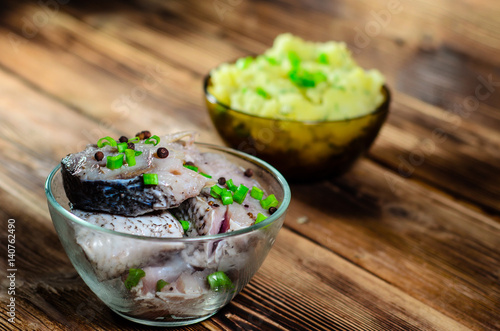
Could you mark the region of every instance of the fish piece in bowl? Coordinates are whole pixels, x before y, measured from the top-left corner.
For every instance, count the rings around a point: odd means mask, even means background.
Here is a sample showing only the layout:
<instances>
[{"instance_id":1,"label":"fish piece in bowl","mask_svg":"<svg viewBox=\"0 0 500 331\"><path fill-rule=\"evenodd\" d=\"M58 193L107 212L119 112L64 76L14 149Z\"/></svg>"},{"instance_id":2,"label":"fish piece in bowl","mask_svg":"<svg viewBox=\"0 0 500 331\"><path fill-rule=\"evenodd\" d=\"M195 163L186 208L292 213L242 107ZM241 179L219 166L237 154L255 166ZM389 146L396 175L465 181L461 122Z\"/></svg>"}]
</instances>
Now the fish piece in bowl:
<instances>
[{"instance_id":1,"label":"fish piece in bowl","mask_svg":"<svg viewBox=\"0 0 500 331\"><path fill-rule=\"evenodd\" d=\"M157 136L142 140L131 139L127 142L119 143L110 138L99 143L88 145L86 149L78 153L69 154L61 162L65 190L74 208L91 211L98 211L127 216L135 216L157 210L163 210L175 207L188 198L197 196L202 188L213 183L210 179L188 169L184 165L188 154L197 153L193 150L194 132L185 132L161 137ZM153 185L148 184L146 176L154 175L158 182ZM160 148L168 150L166 158L157 153ZM190 137L187 142L180 139Z\"/></svg>"},{"instance_id":2,"label":"fish piece in bowl","mask_svg":"<svg viewBox=\"0 0 500 331\"><path fill-rule=\"evenodd\" d=\"M76 227L75 232L76 242L83 250L87 258L94 268L98 279L104 280L119 277L130 269L157 263L162 261L173 253L183 249L184 245L177 243L149 243L131 244L135 242L127 238L117 238L97 232L95 230L82 227ZM104 213L97 213L78 210L72 210L73 214L85 220L90 224L114 231L134 235L167 238L183 238L184 231L178 220L172 216L170 212L165 211L134 217L129 217Z\"/></svg>"}]
</instances>

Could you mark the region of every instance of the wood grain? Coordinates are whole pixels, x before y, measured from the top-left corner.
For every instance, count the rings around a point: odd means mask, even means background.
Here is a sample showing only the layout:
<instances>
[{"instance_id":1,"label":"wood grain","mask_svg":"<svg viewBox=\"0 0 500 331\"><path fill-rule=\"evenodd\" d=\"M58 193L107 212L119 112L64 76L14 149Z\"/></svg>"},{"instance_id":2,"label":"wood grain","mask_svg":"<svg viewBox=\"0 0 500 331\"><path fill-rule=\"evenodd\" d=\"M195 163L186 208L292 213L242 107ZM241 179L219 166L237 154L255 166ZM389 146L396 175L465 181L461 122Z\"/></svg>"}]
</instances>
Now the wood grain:
<instances>
[{"instance_id":1,"label":"wood grain","mask_svg":"<svg viewBox=\"0 0 500 331\"><path fill-rule=\"evenodd\" d=\"M95 85L95 91L84 92L55 90L72 72L51 73L52 78L60 81L47 91L105 123L115 123L119 121L134 123L138 118L140 109L129 108L126 116L119 116L121 112L106 111L118 100L140 86L145 77L139 77L145 68L158 68L158 79L162 80L161 87L148 91L150 95L165 100L174 111L169 113L157 102L148 98L141 103L141 108L161 109L161 113L151 112L160 118L166 115L180 117L176 122L189 129L200 128L208 130L211 126L201 104L199 80L210 68L221 62L206 56L203 50L211 47L217 50L219 58L232 59L245 54L238 50L229 48L216 38L180 47L183 35L179 37L161 34L156 31L181 29L176 22L164 22L158 19L146 22L155 28L144 27L145 19L131 8L124 15L107 17L105 24L100 20L89 20L98 30L92 28L78 20L68 16L58 15L50 22L59 33L54 33L48 28L40 32L37 38L45 38L52 47L48 49L30 49L35 46L27 43L24 54L42 53L47 62L41 69L53 68L55 60L60 58L59 52L68 52L65 58L73 58L72 54L79 54L79 58L70 60L68 69L75 60L81 63L76 65L84 71L99 69L112 70L123 84L129 84L129 88L124 87L121 92L112 90L104 92ZM490 163L499 163L499 142L492 130L478 130L478 126L455 114L436 109L429 111L430 106L402 94L396 94L386 130L382 131L381 139L385 138L384 132L392 132L400 138L406 134L407 138L395 139L391 136L387 140L392 146L379 153L371 153L377 161L390 166L404 177L415 177L456 196L479 205L485 212L494 215L499 214L497 201L500 197L499 182L491 181L496 169ZM185 52L191 55L192 59L188 58L187 63L198 64L198 68L190 65L194 73L182 71L175 68ZM172 105L169 96L172 92L176 94L185 93L188 105ZM97 107L87 109L84 98L96 98L103 93L107 93ZM189 112L175 111L176 107L195 107L200 122L193 122ZM116 72L107 66L110 57L131 75L124 76L121 70ZM35 77L29 76L37 85L48 73L41 72ZM34 68L21 68L19 74L28 77ZM168 76L185 77L185 84L179 84L179 80L167 80ZM165 117L165 129L172 132L179 128L169 126L170 121ZM67 34L80 36L68 43ZM19 60L19 56L12 53L11 63ZM485 152L474 149L473 145L485 148ZM36 12L36 7L29 7L28 13ZM140 45L140 51L128 45ZM464 139L470 141L470 145L461 144ZM151 118L146 121L154 125L155 119ZM402 123L413 126L409 131ZM436 130L446 137L435 135ZM158 40L165 48L158 48ZM459 175L464 181L454 180ZM21 18L12 16L13 22ZM206 22L198 28L206 28ZM71 97L78 92L79 98ZM455 167L458 162L463 166ZM262 50L266 44L260 44ZM397 98L404 98L400 103ZM431 161L437 164L430 166ZM194 23L190 22L191 30ZM85 83L80 81L77 86ZM386 146L382 143L376 146ZM411 118L411 122L404 119Z\"/></svg>"},{"instance_id":2,"label":"wood grain","mask_svg":"<svg viewBox=\"0 0 500 331\"><path fill-rule=\"evenodd\" d=\"M80 1L74 0L50 13L35 2L5 1L0 19L0 101L0 219L16 219L17 247L17 325L7 322L5 280L0 281L0 330L55 330L143 330L148 328L126 322L107 309L79 278L60 245L47 212L43 188L46 175L64 156L105 135L129 135L144 129L160 132L197 130L201 140L221 144L204 108L201 91L201 78L217 64L266 49L278 33L289 31L314 40L345 40L362 66L381 69L395 95L391 113L370 153L345 176L323 182L292 185L293 198L285 226L267 260L243 292L211 319L185 330L267 329L272 330L500 330L500 207L500 134L500 95L496 89L471 112L457 106L475 95L482 78L500 81L499 6L489 1L402 1L403 10L364 47L357 44L356 33L374 19L373 13L387 9L388 1L213 1ZM43 12L51 17L27 38L26 20L41 19ZM0 268L6 271L6 231L4 226L0 231ZM440 128L446 136L435 134Z\"/></svg>"}]
</instances>

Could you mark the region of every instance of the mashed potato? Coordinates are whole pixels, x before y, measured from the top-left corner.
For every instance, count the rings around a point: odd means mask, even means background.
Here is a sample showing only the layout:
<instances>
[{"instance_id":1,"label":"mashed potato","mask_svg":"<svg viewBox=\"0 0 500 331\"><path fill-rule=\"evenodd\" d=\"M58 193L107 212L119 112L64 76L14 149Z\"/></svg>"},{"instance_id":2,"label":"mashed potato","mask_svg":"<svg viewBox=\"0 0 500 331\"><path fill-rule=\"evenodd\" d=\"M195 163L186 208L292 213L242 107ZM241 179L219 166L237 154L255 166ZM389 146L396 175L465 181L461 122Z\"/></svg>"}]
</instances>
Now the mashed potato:
<instances>
[{"instance_id":1,"label":"mashed potato","mask_svg":"<svg viewBox=\"0 0 500 331\"><path fill-rule=\"evenodd\" d=\"M364 70L356 64L344 43L331 41L324 43L307 42L290 34L282 34L275 39L273 47L255 58L250 57L238 59L234 64L222 64L211 72L212 84L210 91L219 101L235 109L262 117L307 121L323 121L348 119L362 116L375 110L384 100L381 87L384 83L384 78L378 70Z\"/></svg>"}]
</instances>

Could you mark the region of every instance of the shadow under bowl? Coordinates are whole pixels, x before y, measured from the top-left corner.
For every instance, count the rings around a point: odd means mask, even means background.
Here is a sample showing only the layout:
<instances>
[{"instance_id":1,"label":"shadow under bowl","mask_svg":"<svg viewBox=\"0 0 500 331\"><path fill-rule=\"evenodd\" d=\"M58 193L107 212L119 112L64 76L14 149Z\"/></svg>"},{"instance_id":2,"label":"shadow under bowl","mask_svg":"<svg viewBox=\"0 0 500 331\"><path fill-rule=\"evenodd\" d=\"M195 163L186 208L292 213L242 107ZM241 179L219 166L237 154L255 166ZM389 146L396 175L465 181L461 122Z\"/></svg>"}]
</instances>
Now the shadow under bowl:
<instances>
[{"instance_id":1,"label":"shadow under bowl","mask_svg":"<svg viewBox=\"0 0 500 331\"><path fill-rule=\"evenodd\" d=\"M385 98L382 104L371 112L365 115L351 119L331 121L302 121L266 118L253 115L232 108L220 102L208 91L211 84L211 75L206 75L204 82L204 89L206 105L211 119L219 134L229 146L260 158L268 162L278 169L288 180L303 181L339 176L346 172L362 154L368 150L375 139L388 114L391 97L389 89L384 85L381 90Z\"/></svg>"}]
</instances>

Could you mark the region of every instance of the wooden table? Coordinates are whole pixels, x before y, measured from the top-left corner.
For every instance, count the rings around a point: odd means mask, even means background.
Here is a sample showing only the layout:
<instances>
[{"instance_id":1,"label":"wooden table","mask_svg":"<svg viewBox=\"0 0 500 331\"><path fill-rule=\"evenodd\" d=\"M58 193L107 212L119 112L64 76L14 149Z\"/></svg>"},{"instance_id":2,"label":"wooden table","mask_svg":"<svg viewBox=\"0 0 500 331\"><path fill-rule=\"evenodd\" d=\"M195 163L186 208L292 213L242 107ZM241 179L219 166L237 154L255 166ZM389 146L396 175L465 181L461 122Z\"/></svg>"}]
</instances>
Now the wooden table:
<instances>
[{"instance_id":1,"label":"wooden table","mask_svg":"<svg viewBox=\"0 0 500 331\"><path fill-rule=\"evenodd\" d=\"M462 330L500 330L500 19L500 4L496 1L479 0L263 1L237 0L192 1L106 1L44 0L33 2L6 0L0 15L0 182L1 258L0 325L2 330L138 330L147 329L116 316L98 300L76 273L57 238L48 213L43 187L46 176L62 157L105 135L120 136L146 129L162 133L193 129L200 132L200 141L222 144L206 112L202 97L202 77L219 63L266 50L276 35L288 31L312 40L344 40L362 67L381 69L394 95L390 116L369 153L344 177L313 183L292 185L293 198L285 224L267 260L243 292L212 318L186 330L251 329ZM15 295L9 295L7 224L15 224ZM15 298L15 324L9 322L9 298Z\"/></svg>"}]
</instances>

